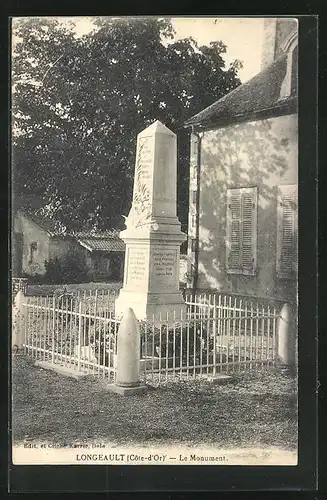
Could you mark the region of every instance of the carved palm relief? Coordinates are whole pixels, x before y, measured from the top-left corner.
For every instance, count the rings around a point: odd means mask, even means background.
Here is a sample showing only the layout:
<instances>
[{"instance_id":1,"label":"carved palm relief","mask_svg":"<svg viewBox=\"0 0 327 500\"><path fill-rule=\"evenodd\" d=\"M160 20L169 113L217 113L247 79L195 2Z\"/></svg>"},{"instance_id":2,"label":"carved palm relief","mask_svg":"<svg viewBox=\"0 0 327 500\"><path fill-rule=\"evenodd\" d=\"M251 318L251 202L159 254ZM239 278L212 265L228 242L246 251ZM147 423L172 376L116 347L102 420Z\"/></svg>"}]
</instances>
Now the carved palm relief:
<instances>
[{"instance_id":1,"label":"carved palm relief","mask_svg":"<svg viewBox=\"0 0 327 500\"><path fill-rule=\"evenodd\" d=\"M128 227L139 227L151 218L151 208L150 191L149 187L144 180L144 173L148 168L142 164L142 151L146 143L140 145L138 156L137 166L135 174L136 178L135 189L133 201L133 205L130 213L128 219L127 223Z\"/></svg>"}]
</instances>

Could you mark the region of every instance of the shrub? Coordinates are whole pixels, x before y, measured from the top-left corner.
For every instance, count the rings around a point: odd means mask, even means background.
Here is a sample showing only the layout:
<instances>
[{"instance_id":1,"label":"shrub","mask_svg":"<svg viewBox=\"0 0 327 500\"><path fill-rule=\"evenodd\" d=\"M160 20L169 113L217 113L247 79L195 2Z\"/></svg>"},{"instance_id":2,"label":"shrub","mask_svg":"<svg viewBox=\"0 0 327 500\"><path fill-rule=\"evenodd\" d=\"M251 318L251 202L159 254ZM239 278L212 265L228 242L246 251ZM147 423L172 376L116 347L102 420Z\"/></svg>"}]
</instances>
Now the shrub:
<instances>
[{"instance_id":1,"label":"shrub","mask_svg":"<svg viewBox=\"0 0 327 500\"><path fill-rule=\"evenodd\" d=\"M200 361L202 351L202 356L206 354L207 348L206 344L207 334L205 327L202 327L202 336L200 322L192 321L187 326L183 326L176 324L175 328L167 328L167 325L163 325L160 329L152 326L144 322L140 324L141 342L141 355L152 355L152 353L162 358L170 358L175 357L178 364L181 359L183 364L187 363L195 363Z\"/></svg>"},{"instance_id":2,"label":"shrub","mask_svg":"<svg viewBox=\"0 0 327 500\"><path fill-rule=\"evenodd\" d=\"M87 281L87 270L85 264L77 255L73 254L68 254L67 256L60 258L51 259L45 262L46 274L45 272L44 278L45 282L49 284L57 284L80 283Z\"/></svg>"},{"instance_id":3,"label":"shrub","mask_svg":"<svg viewBox=\"0 0 327 500\"><path fill-rule=\"evenodd\" d=\"M176 325L175 334L173 329L169 329L164 325L161 329L155 328L153 333L153 327L145 322L140 322L140 349L141 357L148 355L160 356L162 358L174 358L178 365L181 359L183 364L190 363L198 363L201 358L201 349L203 358L207 352L205 342L206 332L203 328L201 339L199 323L195 322L190 323L188 327L181 329L180 325ZM110 325L100 324L92 324L86 336L89 340L89 344L93 347L96 358L107 366L112 364L112 358L115 351L115 322Z\"/></svg>"},{"instance_id":4,"label":"shrub","mask_svg":"<svg viewBox=\"0 0 327 500\"><path fill-rule=\"evenodd\" d=\"M33 284L37 285L39 284L43 284L45 279L44 275L38 274L34 274L32 275L24 273L23 275L22 273L22 278L27 278L28 282L28 284Z\"/></svg>"},{"instance_id":5,"label":"shrub","mask_svg":"<svg viewBox=\"0 0 327 500\"><path fill-rule=\"evenodd\" d=\"M95 358L100 360L100 364L104 364L106 366L114 366L113 357L115 353L116 346L115 339L116 338L115 331L115 323L111 322L110 326L102 323L101 325L91 325L89 332L89 344L94 350Z\"/></svg>"}]
</instances>

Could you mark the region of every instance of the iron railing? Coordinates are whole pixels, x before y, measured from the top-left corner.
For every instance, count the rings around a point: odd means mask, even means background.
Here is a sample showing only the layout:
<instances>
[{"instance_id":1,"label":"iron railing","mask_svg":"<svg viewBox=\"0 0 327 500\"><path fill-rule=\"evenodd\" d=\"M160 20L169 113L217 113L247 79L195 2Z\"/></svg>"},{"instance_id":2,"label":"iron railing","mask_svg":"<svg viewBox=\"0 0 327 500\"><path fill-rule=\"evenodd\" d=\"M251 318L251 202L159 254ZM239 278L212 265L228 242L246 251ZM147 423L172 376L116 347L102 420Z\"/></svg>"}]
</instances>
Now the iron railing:
<instances>
[{"instance_id":1,"label":"iron railing","mask_svg":"<svg viewBox=\"0 0 327 500\"><path fill-rule=\"evenodd\" d=\"M111 379L114 378L115 368L116 340L119 323L114 317L112 311L108 308L109 300L112 296L112 292L107 290L98 290L94 292L70 294L47 296L25 297L24 308L24 323L23 327L24 337L23 348L25 353L35 360L60 364L68 368Z\"/></svg>"},{"instance_id":2,"label":"iron railing","mask_svg":"<svg viewBox=\"0 0 327 500\"><path fill-rule=\"evenodd\" d=\"M141 338L141 378L149 384L155 385L174 380L201 377L214 377L219 374L226 374L273 366L276 359L276 347L277 323L279 316L279 308L275 305L260 303L253 299L246 299L225 294L194 294L186 296L186 311L176 311L169 315L150 318L139 322ZM90 290L58 294L51 296L25 296L23 304L22 326L24 338L23 347L25 352L34 359L57 363L69 368L113 380L115 376L117 334L120 322L114 315L114 303L115 293L111 290Z\"/></svg>"},{"instance_id":3,"label":"iron railing","mask_svg":"<svg viewBox=\"0 0 327 500\"><path fill-rule=\"evenodd\" d=\"M173 379L186 379L202 376L215 376L220 373L233 373L251 369L266 368L274 365L276 357L276 344L277 322L280 314L275 306L261 305L253 301L245 301L236 297L224 295L187 297L187 309L186 314L181 311L168 316L141 322L142 361L142 367L145 380L156 383L166 382ZM179 321L175 321L175 317L180 317Z\"/></svg>"}]
</instances>

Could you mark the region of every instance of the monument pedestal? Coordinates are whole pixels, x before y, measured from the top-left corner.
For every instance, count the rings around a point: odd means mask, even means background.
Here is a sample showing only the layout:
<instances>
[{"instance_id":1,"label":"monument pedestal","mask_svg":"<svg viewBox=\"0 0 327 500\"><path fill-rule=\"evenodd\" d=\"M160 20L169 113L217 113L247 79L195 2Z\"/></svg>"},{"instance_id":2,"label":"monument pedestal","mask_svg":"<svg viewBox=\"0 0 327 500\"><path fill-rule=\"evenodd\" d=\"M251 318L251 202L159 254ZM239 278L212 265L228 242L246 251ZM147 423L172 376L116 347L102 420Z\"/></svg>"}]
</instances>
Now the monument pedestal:
<instances>
[{"instance_id":1,"label":"monument pedestal","mask_svg":"<svg viewBox=\"0 0 327 500\"><path fill-rule=\"evenodd\" d=\"M138 320L143 320L147 319L151 322L164 322L173 323L174 320L179 321L186 318L186 306L181 292L174 294L169 293L165 294L149 292L145 293L131 292L122 289L116 303L116 315L118 318L122 316L125 310L127 305L133 309Z\"/></svg>"},{"instance_id":2,"label":"monument pedestal","mask_svg":"<svg viewBox=\"0 0 327 500\"><path fill-rule=\"evenodd\" d=\"M116 317L122 316L127 307L131 307L138 319L159 320L171 322L185 318L186 308L182 294L179 289L180 245L186 238L186 234L182 233L180 224L176 216L177 194L177 148L176 135L161 123L157 121L138 135L132 207L126 222L127 229L119 234L126 244L124 276L124 282L115 306Z\"/></svg>"},{"instance_id":3,"label":"monument pedestal","mask_svg":"<svg viewBox=\"0 0 327 500\"><path fill-rule=\"evenodd\" d=\"M171 227L171 231L167 233L168 225L164 229L158 225L154 228L150 226L133 231L125 231L120 234L126 245L124 284L116 301L115 308L116 316L119 317L123 314L126 307L131 307L139 320L169 321L185 319L186 315L186 307L182 293L179 289L179 264L180 254L179 250L181 242L185 240L185 235L175 227Z\"/></svg>"}]
</instances>

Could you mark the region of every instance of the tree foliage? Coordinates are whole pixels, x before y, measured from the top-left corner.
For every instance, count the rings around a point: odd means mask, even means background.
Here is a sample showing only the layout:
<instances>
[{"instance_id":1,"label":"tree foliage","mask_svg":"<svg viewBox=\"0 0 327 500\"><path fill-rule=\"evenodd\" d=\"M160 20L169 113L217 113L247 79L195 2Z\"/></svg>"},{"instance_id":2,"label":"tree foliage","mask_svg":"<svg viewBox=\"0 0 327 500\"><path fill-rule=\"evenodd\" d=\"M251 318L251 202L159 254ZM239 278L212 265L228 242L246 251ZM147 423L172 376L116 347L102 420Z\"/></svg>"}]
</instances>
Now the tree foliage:
<instances>
[{"instance_id":1,"label":"tree foliage","mask_svg":"<svg viewBox=\"0 0 327 500\"><path fill-rule=\"evenodd\" d=\"M184 230L187 224L189 140L188 131L183 128L184 121L233 89L240 83L236 73L241 65L238 60L226 69L223 57L227 49L222 42L213 42L208 46L198 47L192 38L174 41L174 32L169 19L148 18L128 19L94 18L94 30L81 37L76 36L73 24L65 26L55 18L23 18L15 21L14 29L12 118L13 124L13 183L14 193L35 195L42 200L43 209L69 227L79 229L87 224L100 228L123 225L122 214L128 214L131 202L137 134L157 118L178 135L178 174L179 214Z\"/></svg>"}]
</instances>

